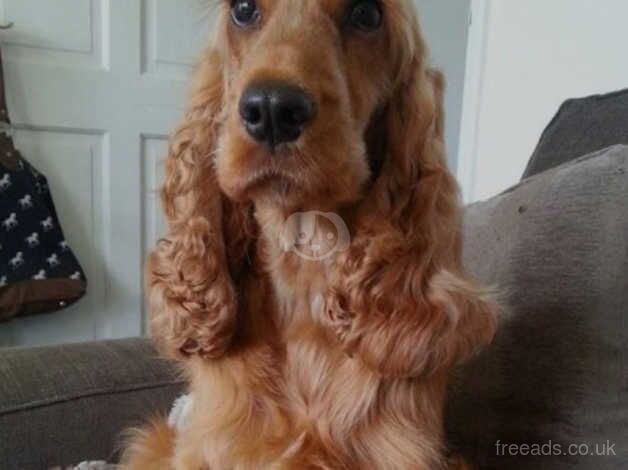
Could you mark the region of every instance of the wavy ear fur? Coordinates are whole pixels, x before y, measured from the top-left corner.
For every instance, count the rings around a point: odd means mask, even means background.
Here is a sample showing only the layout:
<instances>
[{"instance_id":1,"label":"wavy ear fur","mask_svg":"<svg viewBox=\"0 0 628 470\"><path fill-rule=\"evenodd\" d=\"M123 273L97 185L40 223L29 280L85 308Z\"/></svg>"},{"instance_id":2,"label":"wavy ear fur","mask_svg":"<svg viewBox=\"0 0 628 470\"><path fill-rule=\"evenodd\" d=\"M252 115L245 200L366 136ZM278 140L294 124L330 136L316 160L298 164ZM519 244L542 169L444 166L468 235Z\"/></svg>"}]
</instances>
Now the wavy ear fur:
<instances>
[{"instance_id":1,"label":"wavy ear fur","mask_svg":"<svg viewBox=\"0 0 628 470\"><path fill-rule=\"evenodd\" d=\"M355 353L369 366L385 375L398 377L419 376L444 370L466 359L491 340L495 331L495 304L464 272L461 260L461 226L457 186L445 163L443 132L443 79L441 74L423 66L420 50L404 68L380 125L386 129L386 152L379 175L359 211L350 249L340 256L330 275L331 287L326 297L323 322L335 330L349 353Z\"/></svg>"},{"instance_id":2,"label":"wavy ear fur","mask_svg":"<svg viewBox=\"0 0 628 470\"><path fill-rule=\"evenodd\" d=\"M160 195L168 224L168 233L150 256L146 270L146 282L151 312L151 331L164 351L171 356L179 357L197 353L212 358L217 358L224 354L231 342L236 328L238 312L236 281L245 267L246 255L255 230L250 206L232 203L220 191L214 169L214 154L223 101L223 87L222 62L218 53L211 49L205 56L198 68L185 118L171 138L165 171L165 181Z\"/></svg>"}]
</instances>

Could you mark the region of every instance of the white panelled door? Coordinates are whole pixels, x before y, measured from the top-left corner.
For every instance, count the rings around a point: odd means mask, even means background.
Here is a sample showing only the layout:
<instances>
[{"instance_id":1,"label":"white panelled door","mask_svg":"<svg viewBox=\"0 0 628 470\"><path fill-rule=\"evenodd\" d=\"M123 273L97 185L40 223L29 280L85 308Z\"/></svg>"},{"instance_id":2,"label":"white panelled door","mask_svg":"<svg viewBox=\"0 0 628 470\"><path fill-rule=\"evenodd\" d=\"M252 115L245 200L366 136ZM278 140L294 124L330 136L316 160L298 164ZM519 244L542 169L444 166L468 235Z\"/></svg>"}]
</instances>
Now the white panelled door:
<instances>
[{"instance_id":1,"label":"white panelled door","mask_svg":"<svg viewBox=\"0 0 628 470\"><path fill-rule=\"evenodd\" d=\"M0 0L0 18L3 23L14 22L13 28L0 33L6 78L9 109L15 126L15 140L23 155L47 175L65 233L88 275L88 296L69 309L52 315L17 320L0 326L0 346L45 344L133 336L143 333L142 266L145 253L154 243L162 230L155 190L159 185L166 138L182 111L186 79L196 55L206 41L211 14L203 0Z\"/></svg>"}]
</instances>

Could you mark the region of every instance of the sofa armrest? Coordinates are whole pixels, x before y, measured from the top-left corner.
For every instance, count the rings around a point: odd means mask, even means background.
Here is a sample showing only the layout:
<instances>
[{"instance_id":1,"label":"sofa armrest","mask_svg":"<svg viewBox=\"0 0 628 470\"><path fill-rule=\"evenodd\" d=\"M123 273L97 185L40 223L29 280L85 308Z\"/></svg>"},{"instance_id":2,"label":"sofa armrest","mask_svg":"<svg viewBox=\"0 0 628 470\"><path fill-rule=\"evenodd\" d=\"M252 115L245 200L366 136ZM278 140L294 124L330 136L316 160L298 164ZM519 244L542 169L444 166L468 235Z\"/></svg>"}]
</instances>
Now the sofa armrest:
<instances>
[{"instance_id":1,"label":"sofa armrest","mask_svg":"<svg viewBox=\"0 0 628 470\"><path fill-rule=\"evenodd\" d=\"M140 424L148 417L167 413L173 401L182 391L183 385L172 365L159 358L148 341L140 339L133 339L30 349L9 349L0 351L0 469L36 470L75 464L85 460L100 460L115 461L117 457L115 450L120 444L120 433L127 427Z\"/></svg>"}]
</instances>

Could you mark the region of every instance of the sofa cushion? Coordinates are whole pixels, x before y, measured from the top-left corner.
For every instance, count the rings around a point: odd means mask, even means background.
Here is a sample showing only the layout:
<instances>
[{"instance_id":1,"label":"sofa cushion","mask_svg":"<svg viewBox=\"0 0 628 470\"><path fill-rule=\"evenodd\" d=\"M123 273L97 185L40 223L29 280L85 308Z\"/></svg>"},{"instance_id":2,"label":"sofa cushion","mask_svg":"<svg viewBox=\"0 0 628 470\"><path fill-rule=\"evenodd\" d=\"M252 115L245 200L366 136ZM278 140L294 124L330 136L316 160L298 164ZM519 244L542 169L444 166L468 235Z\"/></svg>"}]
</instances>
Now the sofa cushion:
<instances>
[{"instance_id":1,"label":"sofa cushion","mask_svg":"<svg viewBox=\"0 0 628 470\"><path fill-rule=\"evenodd\" d=\"M136 426L157 413L167 413L175 397L181 393L182 386L172 366L160 359L147 341L138 339L30 349L8 349L0 352L0 469L33 470L52 468L63 468L87 460L115 461L121 432L130 426Z\"/></svg>"},{"instance_id":2,"label":"sofa cushion","mask_svg":"<svg viewBox=\"0 0 628 470\"><path fill-rule=\"evenodd\" d=\"M597 95L585 98L568 100L561 107L542 135L524 173L523 178L529 177L584 155L618 144L628 144L628 89L604 95Z\"/></svg>"},{"instance_id":3,"label":"sofa cushion","mask_svg":"<svg viewBox=\"0 0 628 470\"><path fill-rule=\"evenodd\" d=\"M465 215L465 263L481 282L497 286L505 306L496 342L483 354L460 370L452 386L447 415L450 440L485 469L533 470L537 469L604 470L628 468L628 146L615 146L540 174L489 200L469 206ZM587 452L603 452L606 442L610 442L609 456L571 456L569 445L588 445ZM501 455L517 452L530 453L532 448L506 448L503 444L534 445L546 454L551 444L553 456Z\"/></svg>"}]
</instances>

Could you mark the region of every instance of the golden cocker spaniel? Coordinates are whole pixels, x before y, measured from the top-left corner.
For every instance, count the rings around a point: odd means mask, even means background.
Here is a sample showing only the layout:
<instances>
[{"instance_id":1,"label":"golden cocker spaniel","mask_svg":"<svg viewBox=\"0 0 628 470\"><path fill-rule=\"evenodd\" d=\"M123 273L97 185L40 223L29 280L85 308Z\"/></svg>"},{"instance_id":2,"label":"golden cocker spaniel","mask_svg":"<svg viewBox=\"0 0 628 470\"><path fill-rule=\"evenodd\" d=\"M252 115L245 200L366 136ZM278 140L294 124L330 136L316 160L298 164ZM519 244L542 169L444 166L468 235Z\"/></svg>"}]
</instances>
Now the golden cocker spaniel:
<instances>
[{"instance_id":1,"label":"golden cocker spaniel","mask_svg":"<svg viewBox=\"0 0 628 470\"><path fill-rule=\"evenodd\" d=\"M146 272L154 336L162 351L181 363L194 400L185 428L175 432L160 420L136 434L123 457L128 470L430 470L467 468L461 460L450 456L443 440L443 407L449 371L491 341L495 331L495 304L466 274L461 265L461 228L457 187L444 159L441 75L426 66L426 50L410 0L221 0L216 39L197 67L185 119L171 139L162 198L169 230L150 257Z\"/></svg>"}]
</instances>

